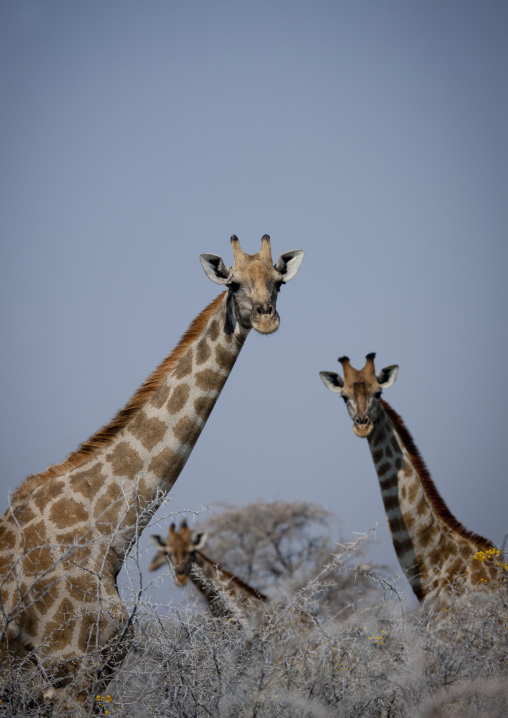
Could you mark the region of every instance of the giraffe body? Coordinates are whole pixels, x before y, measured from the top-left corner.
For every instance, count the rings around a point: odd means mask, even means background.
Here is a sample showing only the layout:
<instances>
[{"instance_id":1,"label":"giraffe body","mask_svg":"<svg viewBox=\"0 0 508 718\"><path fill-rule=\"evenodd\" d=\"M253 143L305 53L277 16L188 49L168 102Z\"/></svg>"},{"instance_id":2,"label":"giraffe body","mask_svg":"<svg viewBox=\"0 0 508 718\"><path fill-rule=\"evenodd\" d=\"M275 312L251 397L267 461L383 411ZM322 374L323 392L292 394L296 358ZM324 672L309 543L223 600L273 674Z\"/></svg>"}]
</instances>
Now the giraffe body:
<instances>
[{"instance_id":1,"label":"giraffe body","mask_svg":"<svg viewBox=\"0 0 508 718\"><path fill-rule=\"evenodd\" d=\"M251 328L267 334L277 330L280 319L275 308L278 288L297 273L304 254L299 249L285 254L272 266L269 237L264 235L260 253L245 255L236 237L231 240L235 257L234 267L226 267L220 257L202 254L200 258L208 278L227 287L193 322L174 350L145 382L118 416L60 463L27 478L13 494L11 504L0 521L0 577L2 620L0 631L3 664L24 660L35 650L45 666L54 669L47 691L71 681L80 683L75 674L86 665L85 655L95 652L96 675L105 675L122 659L123 650L119 644L128 629L129 619L118 595L116 579L126 555L181 472L230 373ZM78 700L84 700L91 680L83 678Z\"/></svg>"},{"instance_id":2,"label":"giraffe body","mask_svg":"<svg viewBox=\"0 0 508 718\"><path fill-rule=\"evenodd\" d=\"M256 589L206 556L202 551L206 541L206 533L191 533L186 522L182 521L180 528L177 532L173 523L170 527L167 540L160 536L152 535L152 540L159 551L148 567L152 571L169 562L174 571L176 584L183 587L189 579L206 601L212 614L218 618L228 614L223 602L223 593L229 594L237 604L252 608L261 602L266 601L266 596Z\"/></svg>"},{"instance_id":3,"label":"giraffe body","mask_svg":"<svg viewBox=\"0 0 508 718\"><path fill-rule=\"evenodd\" d=\"M340 358L344 371L344 378L333 372L321 372L320 375L326 387L340 394L345 401L357 435L367 439L378 477L388 523L398 560L416 596L430 610L446 607L451 593L464 591L467 587L496 586L504 582L502 567L497 559L499 554L490 541L464 528L449 510L441 497L411 436L399 415L381 397L382 390L392 385L397 375L398 367L394 365L383 369L376 378L374 367L374 354L369 354L364 369L358 371L351 366L347 357Z\"/></svg>"}]
</instances>

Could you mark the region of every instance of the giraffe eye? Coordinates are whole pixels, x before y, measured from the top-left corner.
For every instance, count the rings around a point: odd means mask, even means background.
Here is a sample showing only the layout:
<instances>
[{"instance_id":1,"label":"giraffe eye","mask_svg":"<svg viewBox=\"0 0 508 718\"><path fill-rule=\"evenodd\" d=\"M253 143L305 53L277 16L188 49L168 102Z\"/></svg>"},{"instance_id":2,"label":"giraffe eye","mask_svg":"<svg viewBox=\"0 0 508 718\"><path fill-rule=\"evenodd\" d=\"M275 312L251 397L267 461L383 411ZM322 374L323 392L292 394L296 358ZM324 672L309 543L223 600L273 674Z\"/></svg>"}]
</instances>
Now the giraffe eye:
<instances>
[{"instance_id":1,"label":"giraffe eye","mask_svg":"<svg viewBox=\"0 0 508 718\"><path fill-rule=\"evenodd\" d=\"M348 399L346 396L341 395L342 400L343 398L344 403L348 404L347 403Z\"/></svg>"},{"instance_id":2,"label":"giraffe eye","mask_svg":"<svg viewBox=\"0 0 508 718\"><path fill-rule=\"evenodd\" d=\"M380 399L382 394L382 391L380 390L374 394L374 396L376 399Z\"/></svg>"},{"instance_id":3,"label":"giraffe eye","mask_svg":"<svg viewBox=\"0 0 508 718\"><path fill-rule=\"evenodd\" d=\"M231 292L236 294L240 287L240 284L236 282L232 281L227 283L227 285Z\"/></svg>"},{"instance_id":4,"label":"giraffe eye","mask_svg":"<svg viewBox=\"0 0 508 718\"><path fill-rule=\"evenodd\" d=\"M279 292L281 288L285 283L285 282L281 280L277 282L276 281L275 288L278 293Z\"/></svg>"}]
</instances>

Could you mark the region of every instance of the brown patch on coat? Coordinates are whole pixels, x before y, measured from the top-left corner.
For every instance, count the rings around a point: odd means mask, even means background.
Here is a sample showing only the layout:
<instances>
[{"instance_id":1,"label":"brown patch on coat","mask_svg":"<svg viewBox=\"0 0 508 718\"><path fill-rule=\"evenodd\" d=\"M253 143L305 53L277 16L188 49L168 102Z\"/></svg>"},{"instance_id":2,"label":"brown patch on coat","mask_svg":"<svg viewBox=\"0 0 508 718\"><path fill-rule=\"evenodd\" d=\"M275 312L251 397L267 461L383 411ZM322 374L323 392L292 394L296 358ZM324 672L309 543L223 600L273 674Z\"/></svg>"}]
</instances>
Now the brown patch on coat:
<instances>
[{"instance_id":1,"label":"brown patch on coat","mask_svg":"<svg viewBox=\"0 0 508 718\"><path fill-rule=\"evenodd\" d=\"M82 523L88 519L88 511L82 503L78 502L71 498L61 498L52 505L49 514L49 518L58 529L65 529L78 523Z\"/></svg>"},{"instance_id":2,"label":"brown patch on coat","mask_svg":"<svg viewBox=\"0 0 508 718\"><path fill-rule=\"evenodd\" d=\"M428 554L428 559L430 563L434 568L438 568L441 564L442 554L441 546L439 544L437 547L430 551L429 556Z\"/></svg>"},{"instance_id":3,"label":"brown patch on coat","mask_svg":"<svg viewBox=\"0 0 508 718\"><path fill-rule=\"evenodd\" d=\"M91 538L89 527L78 526L80 527L73 527L69 530L58 531L56 534L56 538L60 547L64 550L69 551L67 550L73 549L78 545L77 541L85 541Z\"/></svg>"},{"instance_id":4,"label":"brown patch on coat","mask_svg":"<svg viewBox=\"0 0 508 718\"><path fill-rule=\"evenodd\" d=\"M154 408L159 409L164 405L168 398L171 387L167 383L160 386L154 393L150 401L150 403Z\"/></svg>"},{"instance_id":5,"label":"brown patch on coat","mask_svg":"<svg viewBox=\"0 0 508 718\"><path fill-rule=\"evenodd\" d=\"M187 383L183 383L178 385L174 388L170 398L167 405L167 409L170 414L173 415L177 413L183 409L188 399L190 392L190 387Z\"/></svg>"},{"instance_id":6,"label":"brown patch on coat","mask_svg":"<svg viewBox=\"0 0 508 718\"><path fill-rule=\"evenodd\" d=\"M200 433L201 427L196 424L191 417L183 416L173 428L173 433L177 440L182 444L193 445Z\"/></svg>"},{"instance_id":7,"label":"brown patch on coat","mask_svg":"<svg viewBox=\"0 0 508 718\"><path fill-rule=\"evenodd\" d=\"M197 415L204 421L206 421L215 405L217 399L213 397L202 396L197 398L194 402L194 409Z\"/></svg>"},{"instance_id":8,"label":"brown patch on coat","mask_svg":"<svg viewBox=\"0 0 508 718\"><path fill-rule=\"evenodd\" d=\"M28 605L23 611L20 622L22 627L23 632L26 633L29 637L33 638L36 636L39 626L39 622L40 620L33 605Z\"/></svg>"},{"instance_id":9,"label":"brown patch on coat","mask_svg":"<svg viewBox=\"0 0 508 718\"><path fill-rule=\"evenodd\" d=\"M196 386L203 390L221 390L226 380L226 376L210 369L205 369L195 375Z\"/></svg>"},{"instance_id":10,"label":"brown patch on coat","mask_svg":"<svg viewBox=\"0 0 508 718\"><path fill-rule=\"evenodd\" d=\"M413 515L413 514L406 512L402 515L404 515L404 520L406 527L407 531L409 532L411 528L415 525L415 519Z\"/></svg>"},{"instance_id":11,"label":"brown patch on coat","mask_svg":"<svg viewBox=\"0 0 508 718\"><path fill-rule=\"evenodd\" d=\"M431 520L425 525L417 527L416 531L420 544L424 547L428 546L432 542L435 537L436 530L434 517L431 514Z\"/></svg>"},{"instance_id":12,"label":"brown patch on coat","mask_svg":"<svg viewBox=\"0 0 508 718\"><path fill-rule=\"evenodd\" d=\"M107 533L111 530L117 527L120 516L120 512L124 512L127 507L123 498L123 493L120 487L116 484L111 484L108 488L99 498L96 502L93 513L96 529L102 533Z\"/></svg>"},{"instance_id":13,"label":"brown patch on coat","mask_svg":"<svg viewBox=\"0 0 508 718\"><path fill-rule=\"evenodd\" d=\"M128 427L133 436L139 440L146 450L150 451L163 439L167 429L167 425L161 420L156 417L148 418L144 411L140 411Z\"/></svg>"},{"instance_id":14,"label":"brown patch on coat","mask_svg":"<svg viewBox=\"0 0 508 718\"><path fill-rule=\"evenodd\" d=\"M189 348L172 371L172 376L178 379L181 379L191 374L193 367L193 353L192 348Z\"/></svg>"},{"instance_id":15,"label":"brown patch on coat","mask_svg":"<svg viewBox=\"0 0 508 718\"><path fill-rule=\"evenodd\" d=\"M205 337L197 343L196 352L196 364L199 365L207 361L211 354L211 350Z\"/></svg>"},{"instance_id":16,"label":"brown patch on coat","mask_svg":"<svg viewBox=\"0 0 508 718\"><path fill-rule=\"evenodd\" d=\"M418 502L415 507L416 514L421 517L428 513L430 506L426 496L423 494L420 498Z\"/></svg>"},{"instance_id":17,"label":"brown patch on coat","mask_svg":"<svg viewBox=\"0 0 508 718\"><path fill-rule=\"evenodd\" d=\"M33 524L23 531L26 544L26 552L22 563L24 572L29 575L35 575L40 574L52 567L55 562L51 550L45 546L46 536L45 526L42 521L37 524Z\"/></svg>"},{"instance_id":18,"label":"brown patch on coat","mask_svg":"<svg viewBox=\"0 0 508 718\"><path fill-rule=\"evenodd\" d=\"M142 385L127 404L116 416L112 421L97 432L79 447L77 451L73 452L62 462L49 467L45 471L28 476L22 484L15 491L12 498L12 505L18 505L38 486L49 478L61 475L80 465L99 449L111 444L112 440L132 419L136 413L153 395L168 375L178 364L188 349L202 333L213 315L219 311L226 293L224 291L210 303L193 321L174 350L159 366Z\"/></svg>"},{"instance_id":19,"label":"brown patch on coat","mask_svg":"<svg viewBox=\"0 0 508 718\"><path fill-rule=\"evenodd\" d=\"M219 335L220 328L219 326L219 322L215 319L210 323L209 332L209 336L211 341L214 342L216 341Z\"/></svg>"},{"instance_id":20,"label":"brown patch on coat","mask_svg":"<svg viewBox=\"0 0 508 718\"><path fill-rule=\"evenodd\" d=\"M408 490L408 500L410 504L413 504L420 488L420 486L417 480L413 479L412 481L407 484Z\"/></svg>"},{"instance_id":21,"label":"brown patch on coat","mask_svg":"<svg viewBox=\"0 0 508 718\"><path fill-rule=\"evenodd\" d=\"M27 549L42 545L47 539L47 535L45 523L41 520L38 522L32 524L24 529L23 534L25 544Z\"/></svg>"},{"instance_id":22,"label":"brown patch on coat","mask_svg":"<svg viewBox=\"0 0 508 718\"><path fill-rule=\"evenodd\" d=\"M132 479L141 471L143 464L139 454L125 441L118 443L113 451L106 455L107 460L111 463L113 475L125 477Z\"/></svg>"},{"instance_id":23,"label":"brown patch on coat","mask_svg":"<svg viewBox=\"0 0 508 718\"><path fill-rule=\"evenodd\" d=\"M34 593L36 596L36 603L39 614L44 615L51 609L58 597L58 592L56 582L53 578L49 577L38 579L34 587Z\"/></svg>"},{"instance_id":24,"label":"brown patch on coat","mask_svg":"<svg viewBox=\"0 0 508 718\"><path fill-rule=\"evenodd\" d=\"M91 564L92 556L92 549L90 545L80 545L78 544L67 549L65 557L61 559L62 570L66 572L75 570L76 566L90 570L94 570L94 568Z\"/></svg>"},{"instance_id":25,"label":"brown patch on coat","mask_svg":"<svg viewBox=\"0 0 508 718\"><path fill-rule=\"evenodd\" d=\"M29 506L25 504L26 505L16 507L12 512L14 517L17 524L22 526L28 523L35 518L36 514Z\"/></svg>"},{"instance_id":26,"label":"brown patch on coat","mask_svg":"<svg viewBox=\"0 0 508 718\"><path fill-rule=\"evenodd\" d=\"M148 468L148 470L154 473L157 477L162 478L169 474L178 476L182 469L185 463L185 459L168 447L165 447L162 451L153 458Z\"/></svg>"},{"instance_id":27,"label":"brown patch on coat","mask_svg":"<svg viewBox=\"0 0 508 718\"><path fill-rule=\"evenodd\" d=\"M98 621L97 617L92 614L86 614L80 617L80 625L78 639L78 648L84 653L90 648L94 647L96 642L97 627ZM102 639L104 639L104 632L108 626L106 620L104 617L100 619L99 630Z\"/></svg>"},{"instance_id":28,"label":"brown patch on coat","mask_svg":"<svg viewBox=\"0 0 508 718\"><path fill-rule=\"evenodd\" d=\"M7 575L13 567L14 561L14 557L9 554L5 554L2 556L0 556L0 584Z\"/></svg>"},{"instance_id":29,"label":"brown patch on coat","mask_svg":"<svg viewBox=\"0 0 508 718\"><path fill-rule=\"evenodd\" d=\"M14 530L9 526L8 526L4 518L0 523L0 545L2 550L9 549L14 549L16 544L16 534Z\"/></svg>"},{"instance_id":30,"label":"brown patch on coat","mask_svg":"<svg viewBox=\"0 0 508 718\"><path fill-rule=\"evenodd\" d=\"M68 598L64 598L61 602L56 611L56 619L47 623L43 638L43 642L50 646L52 652L57 652L66 648L71 641L76 619L74 614L76 613L74 604Z\"/></svg>"},{"instance_id":31,"label":"brown patch on coat","mask_svg":"<svg viewBox=\"0 0 508 718\"><path fill-rule=\"evenodd\" d=\"M79 575L74 575L68 578L66 582L66 589L71 597L82 602L86 602L95 601L97 598L97 579L91 574L87 572L84 572Z\"/></svg>"},{"instance_id":32,"label":"brown patch on coat","mask_svg":"<svg viewBox=\"0 0 508 718\"><path fill-rule=\"evenodd\" d=\"M90 500L94 497L104 484L107 479L106 475L102 473L103 465L101 462L97 462L87 469L79 472L71 474L69 481L72 490L81 494L85 498Z\"/></svg>"},{"instance_id":33,"label":"brown patch on coat","mask_svg":"<svg viewBox=\"0 0 508 718\"><path fill-rule=\"evenodd\" d=\"M230 372L238 356L233 353L227 351L224 347L219 344L216 348L215 355L216 362L218 366L224 370Z\"/></svg>"},{"instance_id":34,"label":"brown patch on coat","mask_svg":"<svg viewBox=\"0 0 508 718\"><path fill-rule=\"evenodd\" d=\"M458 577L463 575L465 568L464 562L461 557L457 557L448 569L447 572L448 576L452 577Z\"/></svg>"},{"instance_id":35,"label":"brown patch on coat","mask_svg":"<svg viewBox=\"0 0 508 718\"><path fill-rule=\"evenodd\" d=\"M40 513L44 512L45 507L55 499L62 494L65 486L64 482L55 480L51 481L48 481L33 494L32 499Z\"/></svg>"}]
</instances>

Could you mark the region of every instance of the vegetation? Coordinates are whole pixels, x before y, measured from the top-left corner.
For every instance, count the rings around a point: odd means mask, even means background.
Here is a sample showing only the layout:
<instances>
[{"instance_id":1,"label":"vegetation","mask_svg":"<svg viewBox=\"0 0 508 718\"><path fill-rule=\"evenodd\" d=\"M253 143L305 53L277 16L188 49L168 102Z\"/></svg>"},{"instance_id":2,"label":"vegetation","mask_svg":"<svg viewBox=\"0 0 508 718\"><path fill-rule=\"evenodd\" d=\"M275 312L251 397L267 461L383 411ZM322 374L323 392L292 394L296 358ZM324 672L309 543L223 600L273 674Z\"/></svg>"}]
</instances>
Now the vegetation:
<instances>
[{"instance_id":1,"label":"vegetation","mask_svg":"<svg viewBox=\"0 0 508 718\"><path fill-rule=\"evenodd\" d=\"M309 718L357 717L424 718L500 718L508 715L508 600L506 591L489 589L455 599L439 617L424 615L421 610L410 610L393 584L375 567L357 563L365 548L365 539L332 547L332 516L311 504L257 504L239 509L231 507L201 523L210 533L209 554L270 595L271 600L249 616L221 586L224 601L229 603L229 618L216 618L194 606L175 606L169 616L148 599L136 554L130 557L128 611L133 618L134 632L124 664L106 688L98 687L94 705L80 711L83 716L97 713L111 717L198 718L204 717ZM57 702L35 705L33 684L14 670L4 677L0 716L79 716ZM279 515L280 522L273 522L271 532L259 522L262 513ZM261 528L257 540L251 541L242 526L245 518L253 529ZM246 555L252 574L240 570ZM36 656L30 657L35 669Z\"/></svg>"}]
</instances>

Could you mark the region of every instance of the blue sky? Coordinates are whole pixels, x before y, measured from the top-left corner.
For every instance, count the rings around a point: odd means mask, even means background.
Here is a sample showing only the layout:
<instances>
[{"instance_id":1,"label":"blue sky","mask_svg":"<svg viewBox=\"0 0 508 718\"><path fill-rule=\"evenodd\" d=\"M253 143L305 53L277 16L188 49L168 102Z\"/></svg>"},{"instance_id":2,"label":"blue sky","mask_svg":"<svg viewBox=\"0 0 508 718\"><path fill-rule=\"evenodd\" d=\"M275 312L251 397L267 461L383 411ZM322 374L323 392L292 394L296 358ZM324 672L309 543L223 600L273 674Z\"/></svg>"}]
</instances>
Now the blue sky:
<instances>
[{"instance_id":1,"label":"blue sky","mask_svg":"<svg viewBox=\"0 0 508 718\"><path fill-rule=\"evenodd\" d=\"M299 275L279 295L280 330L269 338L252 334L175 489L169 510L179 511L226 502L242 504L258 499L312 500L341 517L346 537L380 524L374 557L396 567L377 481L366 442L355 437L342 402L321 386L319 370L338 370L337 357L346 353L358 367L368 352L377 351L377 366L399 363L399 378L385 397L404 418L451 510L466 526L500 544L508 527L505 457L507 258L507 54L508 8L504 2L285 2L139 2L69 3L64 1L4 0L0 6L0 201L1 381L2 507L23 477L59 461L115 414L163 357L168 355L194 316L218 293L199 265L200 252L216 253L231 265L230 234L238 234L245 252L257 252L262 234L271 234L274 259L286 250L302 248L307 253Z\"/></svg>"}]
</instances>

